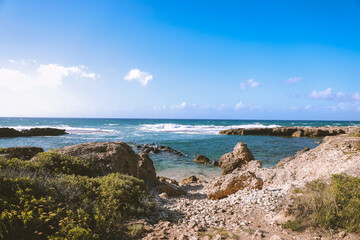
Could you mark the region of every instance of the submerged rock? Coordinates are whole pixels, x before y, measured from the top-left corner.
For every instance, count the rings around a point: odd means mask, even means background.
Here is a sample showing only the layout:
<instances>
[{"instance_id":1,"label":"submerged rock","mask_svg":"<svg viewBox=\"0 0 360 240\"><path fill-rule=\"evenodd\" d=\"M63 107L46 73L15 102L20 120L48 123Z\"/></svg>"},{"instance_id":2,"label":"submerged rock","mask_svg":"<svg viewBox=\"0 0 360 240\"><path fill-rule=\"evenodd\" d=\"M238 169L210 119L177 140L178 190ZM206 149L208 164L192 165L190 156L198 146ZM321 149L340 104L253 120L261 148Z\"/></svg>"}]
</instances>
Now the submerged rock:
<instances>
[{"instance_id":1,"label":"submerged rock","mask_svg":"<svg viewBox=\"0 0 360 240\"><path fill-rule=\"evenodd\" d=\"M179 156L185 156L185 154L184 154L179 151L173 149L167 146L153 144L140 144L135 146L135 147L139 152L144 153L151 154L155 154L163 152L167 152L175 154Z\"/></svg>"},{"instance_id":2,"label":"submerged rock","mask_svg":"<svg viewBox=\"0 0 360 240\"><path fill-rule=\"evenodd\" d=\"M1 148L0 151L0 158L9 158L9 159L13 158L17 158L23 160L29 160L39 153L42 152L44 152L43 148L39 147L33 147L25 146L23 147L19 147Z\"/></svg>"},{"instance_id":3,"label":"submerged rock","mask_svg":"<svg viewBox=\"0 0 360 240\"><path fill-rule=\"evenodd\" d=\"M210 163L210 159L203 155L197 155L194 160L196 162L201 163L208 164Z\"/></svg>"},{"instance_id":4,"label":"submerged rock","mask_svg":"<svg viewBox=\"0 0 360 240\"><path fill-rule=\"evenodd\" d=\"M103 165L104 172L116 172L133 176L142 179L150 186L155 186L158 182L152 160L147 154L136 154L130 146L124 142L117 141L119 142L92 142L69 146L55 150L62 154L79 157L86 159L92 159L99 160L99 164Z\"/></svg>"},{"instance_id":5,"label":"submerged rock","mask_svg":"<svg viewBox=\"0 0 360 240\"><path fill-rule=\"evenodd\" d=\"M223 175L231 173L234 169L238 168L250 161L255 159L254 158L247 146L248 145L242 142L239 142L234 148L232 152L224 154L220 159L219 164L222 170Z\"/></svg>"}]
</instances>

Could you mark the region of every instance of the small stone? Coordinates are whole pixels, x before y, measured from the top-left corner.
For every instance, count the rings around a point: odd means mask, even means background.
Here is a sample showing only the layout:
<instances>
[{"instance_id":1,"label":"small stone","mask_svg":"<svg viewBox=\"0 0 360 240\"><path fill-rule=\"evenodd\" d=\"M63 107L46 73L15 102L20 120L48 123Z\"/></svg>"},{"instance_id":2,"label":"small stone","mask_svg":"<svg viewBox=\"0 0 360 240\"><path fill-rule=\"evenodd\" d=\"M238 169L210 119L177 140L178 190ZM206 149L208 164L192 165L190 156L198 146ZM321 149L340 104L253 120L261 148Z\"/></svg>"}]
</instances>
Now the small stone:
<instances>
[{"instance_id":1,"label":"small stone","mask_svg":"<svg viewBox=\"0 0 360 240\"><path fill-rule=\"evenodd\" d=\"M283 240L283 238L277 235L273 235L269 240Z\"/></svg>"},{"instance_id":2,"label":"small stone","mask_svg":"<svg viewBox=\"0 0 360 240\"><path fill-rule=\"evenodd\" d=\"M345 238L346 236L346 232L344 231L342 231L337 235L341 238Z\"/></svg>"}]
</instances>

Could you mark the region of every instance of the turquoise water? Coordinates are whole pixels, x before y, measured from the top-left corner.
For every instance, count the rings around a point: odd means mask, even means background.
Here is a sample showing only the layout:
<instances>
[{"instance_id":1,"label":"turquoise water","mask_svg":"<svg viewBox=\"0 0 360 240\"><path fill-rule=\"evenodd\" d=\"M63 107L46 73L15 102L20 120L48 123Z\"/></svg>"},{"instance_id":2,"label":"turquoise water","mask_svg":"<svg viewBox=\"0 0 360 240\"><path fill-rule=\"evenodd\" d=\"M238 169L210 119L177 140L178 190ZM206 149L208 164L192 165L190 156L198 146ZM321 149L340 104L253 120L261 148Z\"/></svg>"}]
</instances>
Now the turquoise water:
<instances>
[{"instance_id":1,"label":"turquoise water","mask_svg":"<svg viewBox=\"0 0 360 240\"><path fill-rule=\"evenodd\" d=\"M149 155L153 159L157 174L178 179L194 174L209 178L219 175L221 171L218 167L206 166L192 161L197 154L202 154L213 160L217 160L225 153L232 151L233 147L240 141L247 143L255 158L262 161L263 166L270 167L275 165L282 158L292 155L306 146L312 148L316 147L318 139L304 138L291 138L264 136L231 136L217 135L220 130L231 128L269 127L284 126L360 126L360 122L330 121L282 121L248 120L197 120L131 119L70 119L48 118L0 118L0 127L12 127L19 130L35 127L50 127L66 129L68 135L52 137L8 138L0 139L0 147L21 146L37 146L42 147L46 150L87 142L124 141L130 144L153 143L169 146L186 154L186 156L177 156L166 153Z\"/></svg>"}]
</instances>

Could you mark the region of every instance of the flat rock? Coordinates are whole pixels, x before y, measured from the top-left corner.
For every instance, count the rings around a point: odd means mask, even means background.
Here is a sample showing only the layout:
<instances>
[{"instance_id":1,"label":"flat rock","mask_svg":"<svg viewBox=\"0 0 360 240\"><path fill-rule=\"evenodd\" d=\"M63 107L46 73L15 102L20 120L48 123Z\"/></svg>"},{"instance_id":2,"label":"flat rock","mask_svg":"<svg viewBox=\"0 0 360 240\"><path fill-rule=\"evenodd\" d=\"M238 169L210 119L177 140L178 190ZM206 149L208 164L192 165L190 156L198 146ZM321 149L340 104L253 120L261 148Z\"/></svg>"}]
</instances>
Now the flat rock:
<instances>
[{"instance_id":1,"label":"flat rock","mask_svg":"<svg viewBox=\"0 0 360 240\"><path fill-rule=\"evenodd\" d=\"M9 137L24 137L43 136L56 136L63 135L67 134L65 130L64 129L48 128L37 128L25 129L20 131L16 130L13 128L0 128L0 138Z\"/></svg>"},{"instance_id":2,"label":"flat rock","mask_svg":"<svg viewBox=\"0 0 360 240\"><path fill-rule=\"evenodd\" d=\"M173 149L167 146L161 145L157 145L154 143L150 144L141 144L135 145L136 151L137 149L140 153L155 154L163 152L166 152L174 154L180 156L185 156L185 154L184 154L179 151Z\"/></svg>"},{"instance_id":3,"label":"flat rock","mask_svg":"<svg viewBox=\"0 0 360 240\"><path fill-rule=\"evenodd\" d=\"M360 133L360 127L278 127L274 128L255 128L243 129L245 128L223 130L219 132L219 134L228 135L259 135L272 136L295 137L317 137L334 136L338 135L343 134L355 135Z\"/></svg>"}]
</instances>

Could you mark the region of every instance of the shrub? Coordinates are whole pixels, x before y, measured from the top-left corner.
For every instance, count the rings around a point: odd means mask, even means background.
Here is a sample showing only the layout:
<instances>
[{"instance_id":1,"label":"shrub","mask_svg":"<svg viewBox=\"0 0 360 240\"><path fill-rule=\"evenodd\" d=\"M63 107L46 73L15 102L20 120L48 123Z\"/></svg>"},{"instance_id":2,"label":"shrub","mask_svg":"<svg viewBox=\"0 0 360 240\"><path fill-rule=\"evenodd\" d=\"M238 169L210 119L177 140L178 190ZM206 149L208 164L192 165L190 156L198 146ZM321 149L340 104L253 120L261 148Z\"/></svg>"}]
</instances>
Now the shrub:
<instances>
[{"instance_id":1,"label":"shrub","mask_svg":"<svg viewBox=\"0 0 360 240\"><path fill-rule=\"evenodd\" d=\"M340 228L350 232L360 232L360 178L353 177L345 174L332 175L330 184L320 181L314 181L308 184L304 190L303 194L295 198L294 204L295 208L293 210L297 220L301 222L310 221L314 224L333 229Z\"/></svg>"},{"instance_id":2,"label":"shrub","mask_svg":"<svg viewBox=\"0 0 360 240\"><path fill-rule=\"evenodd\" d=\"M299 231L301 228L299 223L297 222L299 221L293 220L294 221L289 220L288 221L282 224L281 223L282 228L287 229L291 229L293 231Z\"/></svg>"},{"instance_id":3,"label":"shrub","mask_svg":"<svg viewBox=\"0 0 360 240\"><path fill-rule=\"evenodd\" d=\"M23 161L16 159L0 159L0 239L111 239L116 238L121 239L125 238L127 229L124 223L133 218L149 215L154 206L150 198L146 186L142 180L129 176L114 173L98 177L92 162L78 158L73 158L52 152L45 154L41 153L35 162Z\"/></svg>"}]
</instances>

